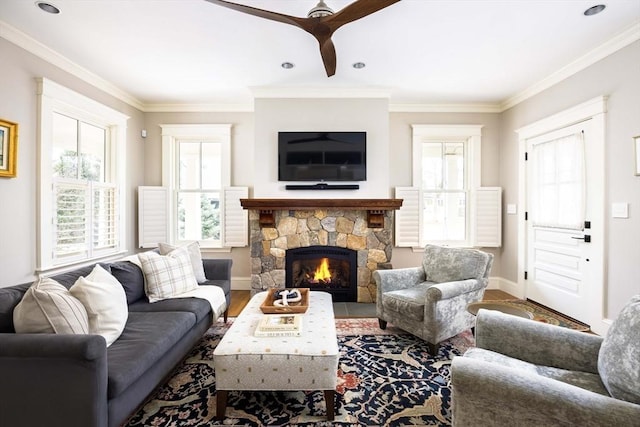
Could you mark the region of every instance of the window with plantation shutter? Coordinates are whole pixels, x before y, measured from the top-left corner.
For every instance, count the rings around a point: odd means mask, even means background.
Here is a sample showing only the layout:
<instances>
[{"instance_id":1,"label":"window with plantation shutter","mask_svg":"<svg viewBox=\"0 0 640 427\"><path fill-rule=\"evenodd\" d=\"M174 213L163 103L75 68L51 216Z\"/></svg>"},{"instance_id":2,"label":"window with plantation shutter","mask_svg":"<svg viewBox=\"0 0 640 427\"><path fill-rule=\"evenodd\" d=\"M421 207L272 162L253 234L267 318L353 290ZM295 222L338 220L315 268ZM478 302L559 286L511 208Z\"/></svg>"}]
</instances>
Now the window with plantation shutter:
<instances>
[{"instance_id":1,"label":"window with plantation shutter","mask_svg":"<svg viewBox=\"0 0 640 427\"><path fill-rule=\"evenodd\" d=\"M501 206L500 188L486 189L480 187L481 125L412 125L413 133L413 187L396 187L396 198L403 198L403 205L396 215L396 245L417 248L424 247L427 243L451 246L500 246L501 214Z\"/></svg>"},{"instance_id":2,"label":"window with plantation shutter","mask_svg":"<svg viewBox=\"0 0 640 427\"><path fill-rule=\"evenodd\" d=\"M170 124L161 126L163 146L163 186L168 193L167 209L168 241L173 244L182 244L197 241L201 248L227 248L247 245L248 221L248 212L240 207L239 198L248 196L248 189L244 187L231 187L231 124Z\"/></svg>"},{"instance_id":3,"label":"window with plantation shutter","mask_svg":"<svg viewBox=\"0 0 640 427\"><path fill-rule=\"evenodd\" d=\"M38 79L40 108L39 114L40 138L38 142L40 151L40 199L38 251L38 270L44 271L77 263L91 261L125 252L124 243L125 227L122 221L125 205L122 199L126 164L125 153L126 117L120 113L46 79Z\"/></svg>"}]
</instances>

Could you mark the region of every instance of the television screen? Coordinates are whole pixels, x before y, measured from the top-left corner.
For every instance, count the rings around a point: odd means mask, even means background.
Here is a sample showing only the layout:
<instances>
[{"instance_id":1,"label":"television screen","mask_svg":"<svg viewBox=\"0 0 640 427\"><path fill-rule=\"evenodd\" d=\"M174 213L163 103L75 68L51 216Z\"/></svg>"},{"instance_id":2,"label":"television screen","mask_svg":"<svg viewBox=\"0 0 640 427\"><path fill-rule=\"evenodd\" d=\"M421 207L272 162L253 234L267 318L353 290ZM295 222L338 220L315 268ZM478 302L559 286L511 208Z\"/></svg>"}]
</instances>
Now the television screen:
<instances>
[{"instance_id":1,"label":"television screen","mask_svg":"<svg viewBox=\"0 0 640 427\"><path fill-rule=\"evenodd\" d=\"M366 132L278 132L278 181L366 181Z\"/></svg>"}]
</instances>

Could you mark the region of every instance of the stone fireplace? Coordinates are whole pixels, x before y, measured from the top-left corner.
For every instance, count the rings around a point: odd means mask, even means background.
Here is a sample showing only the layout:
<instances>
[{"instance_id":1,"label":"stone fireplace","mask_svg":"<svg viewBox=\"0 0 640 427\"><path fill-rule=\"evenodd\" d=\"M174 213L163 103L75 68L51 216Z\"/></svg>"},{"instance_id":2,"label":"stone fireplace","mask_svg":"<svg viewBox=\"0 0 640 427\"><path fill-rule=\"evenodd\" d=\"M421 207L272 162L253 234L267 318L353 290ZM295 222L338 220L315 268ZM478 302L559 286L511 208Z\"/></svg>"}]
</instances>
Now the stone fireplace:
<instances>
[{"instance_id":1,"label":"stone fireplace","mask_svg":"<svg viewBox=\"0 0 640 427\"><path fill-rule=\"evenodd\" d=\"M359 302L374 302L376 295L372 274L376 269L390 269L393 244L393 212L401 206L402 200L390 199L241 199L242 207L249 210L251 281L252 294L271 288L293 287L294 280L302 280L300 275L305 275L311 267L304 260L331 258L335 251L343 248L353 252L352 259L356 264L351 271L355 272L355 286L351 293L343 290L335 290L334 301L349 299ZM329 268L335 270L349 257L333 255L333 264ZM287 253L292 254L301 253L296 267L290 259L287 267ZM347 273L341 271L337 287L335 282L333 288L342 288ZM318 283L331 292L331 283L326 281ZM323 256L321 252L324 247L327 253ZM351 276L349 285L353 285ZM305 286L313 289L317 286ZM298 250L307 247L306 251Z\"/></svg>"},{"instance_id":2,"label":"stone fireplace","mask_svg":"<svg viewBox=\"0 0 640 427\"><path fill-rule=\"evenodd\" d=\"M332 293L334 302L357 302L357 251L347 248L317 245L306 247L287 249L285 256L285 288L308 288L312 290L320 290Z\"/></svg>"}]
</instances>

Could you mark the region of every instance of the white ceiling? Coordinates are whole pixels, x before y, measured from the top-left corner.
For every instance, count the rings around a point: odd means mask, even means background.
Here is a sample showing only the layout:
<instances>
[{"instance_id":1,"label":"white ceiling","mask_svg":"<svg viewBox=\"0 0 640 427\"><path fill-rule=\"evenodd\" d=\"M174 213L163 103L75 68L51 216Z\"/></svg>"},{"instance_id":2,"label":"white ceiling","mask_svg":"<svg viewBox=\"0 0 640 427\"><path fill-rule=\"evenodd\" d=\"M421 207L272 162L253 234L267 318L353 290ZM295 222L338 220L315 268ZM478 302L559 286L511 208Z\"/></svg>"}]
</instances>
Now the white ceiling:
<instances>
[{"instance_id":1,"label":"white ceiling","mask_svg":"<svg viewBox=\"0 0 640 427\"><path fill-rule=\"evenodd\" d=\"M200 0L51 0L62 12L57 15L47 14L36 7L34 0L0 0L0 35L41 55L82 77L119 93L131 103L147 110L164 105L215 105L240 106L252 104L252 90L274 87L292 94L311 89L319 92L383 89L394 105L471 104L504 107L592 62L640 37L640 0L403 0L376 13L340 28L333 36L338 62L336 76L328 78L325 73L316 40L297 27L248 15ZM304 17L317 0L233 0L238 3L291 15ZM603 13L587 18L582 11L602 1L607 7ZM336 12L352 0L325 0ZM279 64L288 60L297 66L286 71ZM359 60L367 64L364 69L356 70L351 65Z\"/></svg>"}]
</instances>

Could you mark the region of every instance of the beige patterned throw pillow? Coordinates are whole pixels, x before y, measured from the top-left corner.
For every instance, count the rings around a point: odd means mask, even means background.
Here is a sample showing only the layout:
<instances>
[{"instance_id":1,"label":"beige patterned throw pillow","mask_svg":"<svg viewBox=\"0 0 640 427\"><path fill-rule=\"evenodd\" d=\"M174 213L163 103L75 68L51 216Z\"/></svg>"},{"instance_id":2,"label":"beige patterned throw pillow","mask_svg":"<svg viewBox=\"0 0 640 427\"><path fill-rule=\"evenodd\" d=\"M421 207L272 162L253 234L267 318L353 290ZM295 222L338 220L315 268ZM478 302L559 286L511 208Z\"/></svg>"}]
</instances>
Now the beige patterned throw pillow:
<instances>
[{"instance_id":1,"label":"beige patterned throw pillow","mask_svg":"<svg viewBox=\"0 0 640 427\"><path fill-rule=\"evenodd\" d=\"M181 247L172 251L165 256L162 256L152 251L141 253L138 255L141 262L143 272L146 280L145 289L148 298L151 303L173 297L197 288L198 284L194 275L192 266L189 254L186 248Z\"/></svg>"},{"instance_id":2,"label":"beige patterned throw pillow","mask_svg":"<svg viewBox=\"0 0 640 427\"><path fill-rule=\"evenodd\" d=\"M189 254L195 278L199 284L207 280L205 275L199 243L198 242L194 242L189 244L181 247L186 248ZM159 243L158 246L161 255L166 255L179 247L171 245L167 243Z\"/></svg>"},{"instance_id":3,"label":"beige patterned throw pillow","mask_svg":"<svg viewBox=\"0 0 640 427\"><path fill-rule=\"evenodd\" d=\"M13 314L14 328L17 333L48 333L71 334L85 334L89 333L88 313L80 301L70 294L69 290L55 280L48 278L41 278L32 285L26 292L21 301L15 308Z\"/></svg>"}]
</instances>

